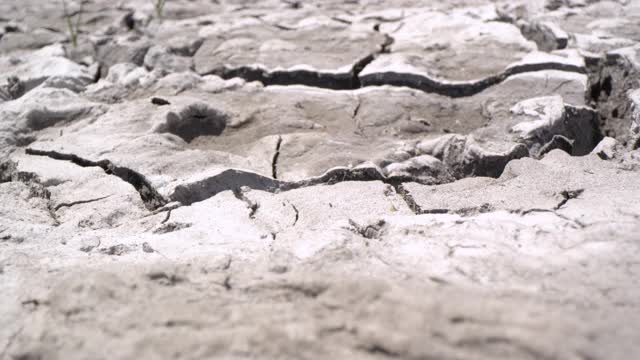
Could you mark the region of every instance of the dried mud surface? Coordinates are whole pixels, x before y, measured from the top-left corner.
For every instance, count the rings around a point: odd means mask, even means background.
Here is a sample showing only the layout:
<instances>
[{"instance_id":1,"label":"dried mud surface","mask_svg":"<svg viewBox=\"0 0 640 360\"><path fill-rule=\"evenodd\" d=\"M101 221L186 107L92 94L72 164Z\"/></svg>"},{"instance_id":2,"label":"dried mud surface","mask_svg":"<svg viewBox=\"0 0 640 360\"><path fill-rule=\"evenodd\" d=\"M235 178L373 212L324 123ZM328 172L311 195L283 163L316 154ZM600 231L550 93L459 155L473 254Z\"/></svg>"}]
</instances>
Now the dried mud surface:
<instances>
[{"instance_id":1,"label":"dried mud surface","mask_svg":"<svg viewBox=\"0 0 640 360\"><path fill-rule=\"evenodd\" d=\"M640 1L579 0L517 1L486 0L418 1L168 0L160 13L152 1L67 0L67 15L79 32L74 45L61 3L36 0L0 0L0 359L442 359L635 359L640 353Z\"/></svg>"}]
</instances>

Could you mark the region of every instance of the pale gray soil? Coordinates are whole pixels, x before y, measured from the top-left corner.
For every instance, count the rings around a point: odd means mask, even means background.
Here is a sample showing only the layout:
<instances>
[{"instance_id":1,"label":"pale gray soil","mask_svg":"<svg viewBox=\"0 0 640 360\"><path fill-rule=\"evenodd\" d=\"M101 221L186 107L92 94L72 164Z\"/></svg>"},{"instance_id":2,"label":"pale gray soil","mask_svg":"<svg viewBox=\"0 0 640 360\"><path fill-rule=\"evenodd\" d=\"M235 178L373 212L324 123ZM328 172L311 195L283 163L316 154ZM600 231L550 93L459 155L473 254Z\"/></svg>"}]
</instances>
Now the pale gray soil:
<instances>
[{"instance_id":1,"label":"pale gray soil","mask_svg":"<svg viewBox=\"0 0 640 360\"><path fill-rule=\"evenodd\" d=\"M77 44L73 45L61 1L0 0L0 360L91 359L518 359L625 360L640 357L640 1L555 0L539 1L464 0L446 1L383 0L320 1L167 0L160 17L152 1L67 0L71 23L79 26Z\"/></svg>"}]
</instances>

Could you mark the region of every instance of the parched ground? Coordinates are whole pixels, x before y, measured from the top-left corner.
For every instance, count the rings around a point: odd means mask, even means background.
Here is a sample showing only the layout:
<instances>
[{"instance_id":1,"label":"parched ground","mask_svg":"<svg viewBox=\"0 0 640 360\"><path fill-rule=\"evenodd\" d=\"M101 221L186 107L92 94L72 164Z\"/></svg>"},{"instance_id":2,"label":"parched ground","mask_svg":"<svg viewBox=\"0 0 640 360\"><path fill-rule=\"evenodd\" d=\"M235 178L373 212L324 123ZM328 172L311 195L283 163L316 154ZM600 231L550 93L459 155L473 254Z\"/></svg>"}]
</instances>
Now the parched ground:
<instances>
[{"instance_id":1,"label":"parched ground","mask_svg":"<svg viewBox=\"0 0 640 360\"><path fill-rule=\"evenodd\" d=\"M65 17L61 1L0 0L0 359L25 360L72 359L520 359L623 360L640 358L640 121L640 1L554 0L541 1L437 0L310 0L168 0L160 11L149 1L67 0ZM74 45L67 21L78 31Z\"/></svg>"}]
</instances>

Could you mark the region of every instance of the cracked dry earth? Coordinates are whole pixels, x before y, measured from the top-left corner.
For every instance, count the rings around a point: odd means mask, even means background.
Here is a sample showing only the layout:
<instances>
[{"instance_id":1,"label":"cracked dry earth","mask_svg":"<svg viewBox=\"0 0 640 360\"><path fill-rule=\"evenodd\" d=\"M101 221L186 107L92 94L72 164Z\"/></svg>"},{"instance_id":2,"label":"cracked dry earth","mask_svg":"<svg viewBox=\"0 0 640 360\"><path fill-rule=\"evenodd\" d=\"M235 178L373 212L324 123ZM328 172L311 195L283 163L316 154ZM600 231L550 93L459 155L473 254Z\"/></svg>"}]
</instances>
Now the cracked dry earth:
<instances>
[{"instance_id":1,"label":"cracked dry earth","mask_svg":"<svg viewBox=\"0 0 640 360\"><path fill-rule=\"evenodd\" d=\"M67 2L69 15L81 25L76 46L72 45L60 3L40 0L0 0L0 359L429 359L640 359L640 91L640 1L554 0L545 1L429 0L282 1L206 0L167 0L160 18L152 1L103 1Z\"/></svg>"}]
</instances>

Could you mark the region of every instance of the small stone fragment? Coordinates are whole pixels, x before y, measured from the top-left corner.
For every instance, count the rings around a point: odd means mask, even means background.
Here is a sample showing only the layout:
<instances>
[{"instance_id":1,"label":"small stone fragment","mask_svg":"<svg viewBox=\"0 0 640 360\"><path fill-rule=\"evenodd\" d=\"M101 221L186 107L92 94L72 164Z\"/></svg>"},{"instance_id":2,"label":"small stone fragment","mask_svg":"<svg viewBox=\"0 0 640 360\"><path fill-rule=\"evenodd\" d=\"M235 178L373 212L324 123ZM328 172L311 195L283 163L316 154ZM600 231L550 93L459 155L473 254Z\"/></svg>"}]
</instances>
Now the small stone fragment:
<instances>
[{"instance_id":1,"label":"small stone fragment","mask_svg":"<svg viewBox=\"0 0 640 360\"><path fill-rule=\"evenodd\" d=\"M160 106L166 105L170 105L170 103L168 100L161 98L157 97L153 97L151 100L152 104Z\"/></svg>"}]
</instances>

